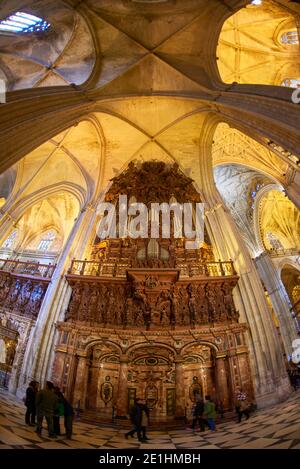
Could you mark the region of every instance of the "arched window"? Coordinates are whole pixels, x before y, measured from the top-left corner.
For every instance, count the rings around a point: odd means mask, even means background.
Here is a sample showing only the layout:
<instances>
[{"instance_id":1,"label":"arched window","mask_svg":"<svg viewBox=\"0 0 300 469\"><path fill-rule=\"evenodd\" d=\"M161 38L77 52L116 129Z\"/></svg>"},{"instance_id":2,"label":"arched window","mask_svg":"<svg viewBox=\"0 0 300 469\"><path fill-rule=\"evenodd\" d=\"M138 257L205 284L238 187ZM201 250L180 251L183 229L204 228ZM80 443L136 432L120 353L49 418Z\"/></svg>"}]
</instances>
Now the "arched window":
<instances>
[{"instance_id":1,"label":"arched window","mask_svg":"<svg viewBox=\"0 0 300 469\"><path fill-rule=\"evenodd\" d=\"M280 41L282 44L291 45L295 45L299 44L299 39L298 32L295 30L286 32L281 36Z\"/></svg>"},{"instance_id":2,"label":"arched window","mask_svg":"<svg viewBox=\"0 0 300 469\"><path fill-rule=\"evenodd\" d=\"M57 233L53 230L50 231L43 235L38 245L37 249L40 251L49 251L51 246L55 240L57 235Z\"/></svg>"},{"instance_id":3,"label":"arched window","mask_svg":"<svg viewBox=\"0 0 300 469\"><path fill-rule=\"evenodd\" d=\"M285 79L282 83L282 86L293 88L300 88L300 79L291 78L287 78L289 79Z\"/></svg>"},{"instance_id":4,"label":"arched window","mask_svg":"<svg viewBox=\"0 0 300 469\"><path fill-rule=\"evenodd\" d=\"M4 20L0 21L0 31L6 32L17 33L34 33L44 31L50 27L50 25L45 19L23 12L16 12L8 17Z\"/></svg>"},{"instance_id":5,"label":"arched window","mask_svg":"<svg viewBox=\"0 0 300 469\"><path fill-rule=\"evenodd\" d=\"M13 248L15 245L17 240L18 230L16 229L12 231L8 237L4 242L2 247L6 249L13 249Z\"/></svg>"}]
</instances>

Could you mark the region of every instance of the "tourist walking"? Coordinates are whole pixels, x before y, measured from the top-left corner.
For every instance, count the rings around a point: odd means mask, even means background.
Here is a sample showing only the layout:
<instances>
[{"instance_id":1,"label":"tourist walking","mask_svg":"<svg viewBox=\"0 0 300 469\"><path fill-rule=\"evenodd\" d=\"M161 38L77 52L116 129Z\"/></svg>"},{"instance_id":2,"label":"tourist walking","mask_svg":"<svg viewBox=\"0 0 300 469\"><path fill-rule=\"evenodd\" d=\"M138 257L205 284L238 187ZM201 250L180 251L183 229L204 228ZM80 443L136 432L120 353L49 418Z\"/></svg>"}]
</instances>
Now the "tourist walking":
<instances>
[{"instance_id":1,"label":"tourist walking","mask_svg":"<svg viewBox=\"0 0 300 469\"><path fill-rule=\"evenodd\" d=\"M127 440L129 436L133 437L135 432L137 433L139 442L140 441L142 441L141 434L142 413L142 402L140 398L136 398L135 401L134 405L131 407L130 412L130 419L133 425L133 426L132 430L131 430L124 435Z\"/></svg>"},{"instance_id":2,"label":"tourist walking","mask_svg":"<svg viewBox=\"0 0 300 469\"><path fill-rule=\"evenodd\" d=\"M215 406L214 402L212 402L210 397L208 394L205 398L204 410L204 414L207 420L208 424L209 427L211 431L215 431L216 430L215 423L216 413Z\"/></svg>"},{"instance_id":3,"label":"tourist walking","mask_svg":"<svg viewBox=\"0 0 300 469\"><path fill-rule=\"evenodd\" d=\"M198 421L201 433L205 431L205 422L208 426L208 422L205 420L203 415L204 411L204 403L200 396L198 397L197 395L195 406L194 404L193 411L193 415L192 428L194 432Z\"/></svg>"},{"instance_id":4,"label":"tourist walking","mask_svg":"<svg viewBox=\"0 0 300 469\"><path fill-rule=\"evenodd\" d=\"M146 436L146 432L148 425L149 427L149 409L146 403L146 400L143 400L141 404L142 413L141 420L141 439L142 441L146 441L150 439Z\"/></svg>"},{"instance_id":5,"label":"tourist walking","mask_svg":"<svg viewBox=\"0 0 300 469\"><path fill-rule=\"evenodd\" d=\"M239 391L237 395L236 407L236 411L238 415L238 423L241 423L242 419L242 416L245 415L247 421L249 419L250 415L250 404L247 397L247 394L242 391Z\"/></svg>"}]
</instances>

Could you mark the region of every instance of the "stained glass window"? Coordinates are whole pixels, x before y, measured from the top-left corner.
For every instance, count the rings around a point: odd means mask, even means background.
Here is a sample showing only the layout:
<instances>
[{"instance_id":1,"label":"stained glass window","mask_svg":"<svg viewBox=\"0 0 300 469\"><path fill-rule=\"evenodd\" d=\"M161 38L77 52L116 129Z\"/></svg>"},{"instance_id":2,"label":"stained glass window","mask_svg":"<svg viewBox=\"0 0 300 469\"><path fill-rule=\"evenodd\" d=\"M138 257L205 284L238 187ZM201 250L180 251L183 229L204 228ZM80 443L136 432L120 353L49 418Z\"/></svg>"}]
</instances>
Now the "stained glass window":
<instances>
[{"instance_id":1,"label":"stained glass window","mask_svg":"<svg viewBox=\"0 0 300 469\"><path fill-rule=\"evenodd\" d=\"M295 29L294 31L290 31L286 32L281 36L280 40L282 44L292 45L296 45L299 44L299 38L298 33Z\"/></svg>"},{"instance_id":2,"label":"stained glass window","mask_svg":"<svg viewBox=\"0 0 300 469\"><path fill-rule=\"evenodd\" d=\"M300 88L300 79L292 78L287 78L289 79L285 79L282 83L282 86L293 88Z\"/></svg>"},{"instance_id":3,"label":"stained glass window","mask_svg":"<svg viewBox=\"0 0 300 469\"><path fill-rule=\"evenodd\" d=\"M8 237L4 242L2 247L8 249L12 249L15 245L17 240L18 230L16 229L13 231L12 231Z\"/></svg>"},{"instance_id":4,"label":"stained glass window","mask_svg":"<svg viewBox=\"0 0 300 469\"><path fill-rule=\"evenodd\" d=\"M40 241L37 249L41 251L48 251L56 238L56 232L52 230L51 230L44 235Z\"/></svg>"},{"instance_id":5,"label":"stained glass window","mask_svg":"<svg viewBox=\"0 0 300 469\"><path fill-rule=\"evenodd\" d=\"M39 32L44 31L50 27L50 25L45 19L23 12L16 12L8 17L4 20L0 21L0 31L18 33L24 33Z\"/></svg>"}]
</instances>

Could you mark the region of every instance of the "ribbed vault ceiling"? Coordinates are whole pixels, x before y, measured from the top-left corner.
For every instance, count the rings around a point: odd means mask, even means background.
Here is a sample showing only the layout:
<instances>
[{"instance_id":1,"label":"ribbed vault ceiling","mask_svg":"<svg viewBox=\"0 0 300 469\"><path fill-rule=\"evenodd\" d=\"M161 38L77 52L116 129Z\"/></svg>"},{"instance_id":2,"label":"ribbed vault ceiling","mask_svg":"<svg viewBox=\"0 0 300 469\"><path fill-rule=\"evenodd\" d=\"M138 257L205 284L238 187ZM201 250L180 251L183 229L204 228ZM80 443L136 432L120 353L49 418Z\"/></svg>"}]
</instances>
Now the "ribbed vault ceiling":
<instances>
[{"instance_id":1,"label":"ribbed vault ceiling","mask_svg":"<svg viewBox=\"0 0 300 469\"><path fill-rule=\"evenodd\" d=\"M22 164L22 184L25 188L25 195L39 190L46 184L61 183L65 180L73 183L87 195L87 200L98 196L107 186L111 178L131 160L157 159L178 162L183 170L200 184L203 159L202 137L213 112L221 112L215 106L215 99L220 96L220 87L226 88L218 76L216 50L220 30L225 20L250 1L244 0L170 0L157 2L130 0L86 0L80 1L14 0L1 3L1 17L4 18L15 9L29 11L47 19L53 25L44 35L0 36L0 69L8 81L10 89L31 88L74 83L91 105L85 115L81 114L76 125L49 139L28 154ZM214 147L214 159L223 158L222 163L252 161L252 166L284 180L288 167L283 161L257 143L248 151L251 142L236 133L234 137L226 135L226 139L232 139L226 159L220 148ZM225 137L219 131L215 135L215 145ZM56 106L53 110L53 127L56 123ZM54 90L57 95L57 107L59 107L59 87ZM211 145L207 150L207 159L211 158ZM215 122L224 120L221 113Z\"/></svg>"}]
</instances>

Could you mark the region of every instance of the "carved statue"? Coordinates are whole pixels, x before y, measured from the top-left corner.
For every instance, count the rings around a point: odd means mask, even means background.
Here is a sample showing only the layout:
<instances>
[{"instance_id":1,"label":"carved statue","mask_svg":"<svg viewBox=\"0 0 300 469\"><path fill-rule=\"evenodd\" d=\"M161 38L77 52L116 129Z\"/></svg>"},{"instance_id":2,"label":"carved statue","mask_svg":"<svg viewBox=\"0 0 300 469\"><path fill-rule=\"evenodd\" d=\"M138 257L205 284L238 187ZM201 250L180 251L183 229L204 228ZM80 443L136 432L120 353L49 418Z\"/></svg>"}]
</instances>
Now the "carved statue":
<instances>
[{"instance_id":1,"label":"carved statue","mask_svg":"<svg viewBox=\"0 0 300 469\"><path fill-rule=\"evenodd\" d=\"M88 310L88 314L89 320L93 320L95 316L97 310L98 296L98 291L96 287L94 286L93 286L90 291L89 302Z\"/></svg>"},{"instance_id":2,"label":"carved statue","mask_svg":"<svg viewBox=\"0 0 300 469\"><path fill-rule=\"evenodd\" d=\"M34 305L33 308L34 313L38 314L43 298L44 294L44 290L42 286L39 284L37 284L34 288L31 298L33 298Z\"/></svg>"},{"instance_id":3,"label":"carved statue","mask_svg":"<svg viewBox=\"0 0 300 469\"><path fill-rule=\"evenodd\" d=\"M171 313L170 318L171 324L175 325L177 322L178 321L179 323L179 297L177 291L174 289L171 295Z\"/></svg>"},{"instance_id":4,"label":"carved statue","mask_svg":"<svg viewBox=\"0 0 300 469\"><path fill-rule=\"evenodd\" d=\"M145 281L145 286L150 289L155 288L159 285L159 281L156 277L150 276L148 276Z\"/></svg>"},{"instance_id":5,"label":"carved statue","mask_svg":"<svg viewBox=\"0 0 300 469\"><path fill-rule=\"evenodd\" d=\"M76 317L78 314L82 296L82 285L77 283L74 287L72 294L71 299L68 310L67 317L68 318L72 319L76 319Z\"/></svg>"},{"instance_id":6,"label":"carved statue","mask_svg":"<svg viewBox=\"0 0 300 469\"><path fill-rule=\"evenodd\" d=\"M191 201L196 201L200 202L200 197L193 185L193 180L182 173L178 165L171 166L159 161L147 161L138 166L131 162L123 173L112 179L112 184L106 196L105 200L109 202L116 202L119 194L126 193L129 198L134 196L137 201L142 193L143 195L143 201L146 205L152 202L159 202L169 200L173 196L178 202Z\"/></svg>"},{"instance_id":7,"label":"carved statue","mask_svg":"<svg viewBox=\"0 0 300 469\"><path fill-rule=\"evenodd\" d=\"M6 355L7 351L5 342L1 337L0 339L0 363L5 364L6 362Z\"/></svg>"},{"instance_id":8,"label":"carved statue","mask_svg":"<svg viewBox=\"0 0 300 469\"><path fill-rule=\"evenodd\" d=\"M191 324L194 325L196 321L196 314L197 308L195 295L193 294L191 294L189 301L189 306L190 316Z\"/></svg>"},{"instance_id":9,"label":"carved statue","mask_svg":"<svg viewBox=\"0 0 300 469\"><path fill-rule=\"evenodd\" d=\"M208 285L206 287L206 296L208 300L209 320L209 322L213 322L216 320L216 316L217 316L216 312L215 295L213 287L212 287Z\"/></svg>"},{"instance_id":10,"label":"carved statue","mask_svg":"<svg viewBox=\"0 0 300 469\"><path fill-rule=\"evenodd\" d=\"M229 283L225 282L224 282L222 287L222 291L224 296L224 304L226 312L228 319L238 320L238 317L236 316L236 312L233 301L232 292L232 288Z\"/></svg>"},{"instance_id":11,"label":"carved statue","mask_svg":"<svg viewBox=\"0 0 300 469\"><path fill-rule=\"evenodd\" d=\"M115 296L112 288L109 293L109 295L107 303L107 322L110 324L115 324L116 320L116 313Z\"/></svg>"},{"instance_id":12,"label":"carved statue","mask_svg":"<svg viewBox=\"0 0 300 469\"><path fill-rule=\"evenodd\" d=\"M146 295L140 290L136 290L134 294L134 298L139 304L143 311L145 311L148 307L148 301Z\"/></svg>"},{"instance_id":13,"label":"carved statue","mask_svg":"<svg viewBox=\"0 0 300 469\"><path fill-rule=\"evenodd\" d=\"M137 309L135 321L136 326L141 327L141 326L145 326L144 312L142 308L140 307Z\"/></svg>"},{"instance_id":14,"label":"carved statue","mask_svg":"<svg viewBox=\"0 0 300 469\"><path fill-rule=\"evenodd\" d=\"M15 284L11 286L10 293L7 299L7 303L6 306L10 308L15 306L16 302L21 290L21 284L20 280L16 280Z\"/></svg>"},{"instance_id":15,"label":"carved statue","mask_svg":"<svg viewBox=\"0 0 300 469\"><path fill-rule=\"evenodd\" d=\"M216 289L215 294L215 298L217 314L216 315L215 321L222 322L226 321L227 317L227 314L224 303L224 294L221 288L218 286Z\"/></svg>"},{"instance_id":16,"label":"carved statue","mask_svg":"<svg viewBox=\"0 0 300 469\"><path fill-rule=\"evenodd\" d=\"M119 300L116 307L116 324L118 325L122 325L124 322L123 311L124 309L120 300Z\"/></svg>"},{"instance_id":17,"label":"carved statue","mask_svg":"<svg viewBox=\"0 0 300 469\"><path fill-rule=\"evenodd\" d=\"M4 313L0 315L1 319L1 325L4 327L8 326L7 325L7 317L5 313Z\"/></svg>"},{"instance_id":18,"label":"carved statue","mask_svg":"<svg viewBox=\"0 0 300 469\"><path fill-rule=\"evenodd\" d=\"M125 311L125 321L126 325L131 326L135 325L134 324L134 312L135 308L134 307L134 303L132 298L127 298L126 302Z\"/></svg>"},{"instance_id":19,"label":"carved statue","mask_svg":"<svg viewBox=\"0 0 300 469\"><path fill-rule=\"evenodd\" d=\"M170 324L170 295L168 291L162 291L160 297L157 302L156 308L160 313L160 323L162 326L166 326Z\"/></svg>"},{"instance_id":20,"label":"carved statue","mask_svg":"<svg viewBox=\"0 0 300 469\"><path fill-rule=\"evenodd\" d=\"M5 276L1 279L0 288L0 302L3 303L6 299L9 293L11 284L11 279Z\"/></svg>"},{"instance_id":21,"label":"carved statue","mask_svg":"<svg viewBox=\"0 0 300 469\"><path fill-rule=\"evenodd\" d=\"M31 296L32 288L33 290L33 285L31 281L29 279L23 286L20 291L16 304L16 307L21 309L22 310L23 310L25 305L29 302Z\"/></svg>"}]
</instances>

